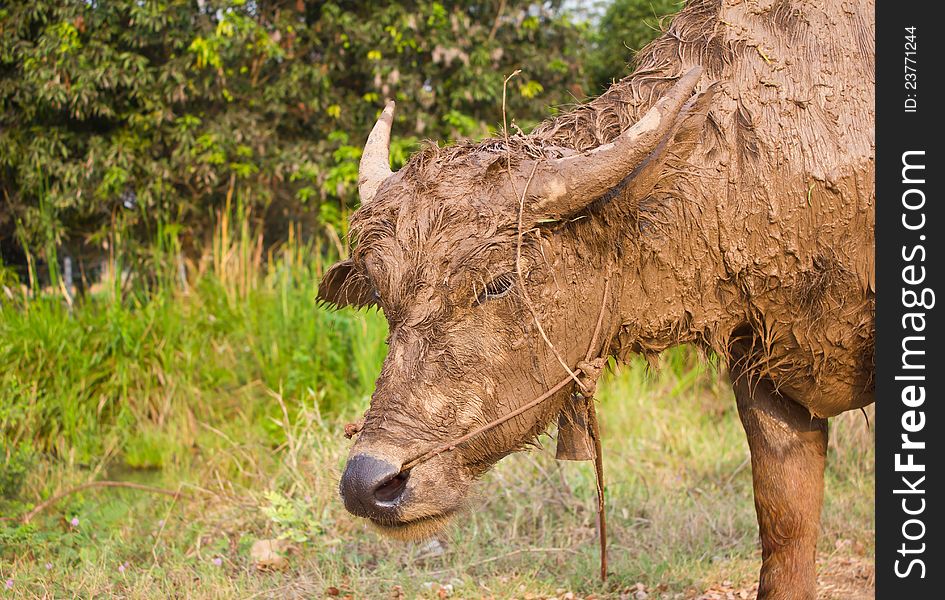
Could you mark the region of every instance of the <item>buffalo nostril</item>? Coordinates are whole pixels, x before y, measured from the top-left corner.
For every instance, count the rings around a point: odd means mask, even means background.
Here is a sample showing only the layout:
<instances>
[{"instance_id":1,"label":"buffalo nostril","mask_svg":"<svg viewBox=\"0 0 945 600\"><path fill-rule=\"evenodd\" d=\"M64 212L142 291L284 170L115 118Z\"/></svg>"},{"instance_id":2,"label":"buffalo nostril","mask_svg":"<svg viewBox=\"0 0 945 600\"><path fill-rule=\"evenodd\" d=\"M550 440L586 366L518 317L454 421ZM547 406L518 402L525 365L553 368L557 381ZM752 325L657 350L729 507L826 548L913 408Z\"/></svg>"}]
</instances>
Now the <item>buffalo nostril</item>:
<instances>
[{"instance_id":1,"label":"buffalo nostril","mask_svg":"<svg viewBox=\"0 0 945 600\"><path fill-rule=\"evenodd\" d=\"M346 507L352 513L359 516L378 518L390 517L396 506L396 502L404 493L408 477L407 473L400 473L400 467L386 461L364 454L359 454L350 458L340 482L340 491Z\"/></svg>"},{"instance_id":2,"label":"buffalo nostril","mask_svg":"<svg viewBox=\"0 0 945 600\"><path fill-rule=\"evenodd\" d=\"M377 501L381 503L391 503L400 497L406 487L407 480L409 477L409 472L403 472L398 474L386 481L381 483L374 491L374 496Z\"/></svg>"}]
</instances>

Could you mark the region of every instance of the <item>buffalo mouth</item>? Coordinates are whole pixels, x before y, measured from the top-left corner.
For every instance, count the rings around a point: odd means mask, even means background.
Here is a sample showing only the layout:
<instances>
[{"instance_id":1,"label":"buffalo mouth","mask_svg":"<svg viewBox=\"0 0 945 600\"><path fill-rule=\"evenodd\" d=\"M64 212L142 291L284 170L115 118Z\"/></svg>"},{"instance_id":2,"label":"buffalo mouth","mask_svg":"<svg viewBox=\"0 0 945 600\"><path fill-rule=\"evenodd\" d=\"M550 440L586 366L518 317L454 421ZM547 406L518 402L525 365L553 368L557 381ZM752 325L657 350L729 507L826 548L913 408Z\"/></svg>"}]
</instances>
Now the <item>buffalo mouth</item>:
<instances>
[{"instance_id":1,"label":"buffalo mouth","mask_svg":"<svg viewBox=\"0 0 945 600\"><path fill-rule=\"evenodd\" d=\"M442 530L449 523L456 510L447 510L439 513L403 520L388 519L369 517L369 523L383 535L400 540L417 540L429 538Z\"/></svg>"}]
</instances>

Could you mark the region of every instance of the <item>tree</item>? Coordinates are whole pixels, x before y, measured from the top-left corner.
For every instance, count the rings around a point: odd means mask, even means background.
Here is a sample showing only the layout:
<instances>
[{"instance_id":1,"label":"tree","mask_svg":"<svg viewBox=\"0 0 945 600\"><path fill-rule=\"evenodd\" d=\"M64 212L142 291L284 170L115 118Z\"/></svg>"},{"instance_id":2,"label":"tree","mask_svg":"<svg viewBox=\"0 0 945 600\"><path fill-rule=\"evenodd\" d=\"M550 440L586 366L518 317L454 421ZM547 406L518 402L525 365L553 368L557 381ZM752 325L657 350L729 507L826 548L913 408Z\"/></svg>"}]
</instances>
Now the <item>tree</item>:
<instances>
[{"instance_id":1,"label":"tree","mask_svg":"<svg viewBox=\"0 0 945 600\"><path fill-rule=\"evenodd\" d=\"M482 135L501 121L502 81L513 69L523 70L510 84L508 113L524 126L545 117L546 106L569 102L582 95L585 27L570 20L557 1L537 5L520 0L378 2L277 0L19 0L0 7L0 244L4 258L21 256L25 248L50 258L51 248L100 248L106 233L120 227L126 238L146 245L169 224L179 228L185 246L200 249L215 211L238 201L255 218L278 223L287 219L344 228L346 213L356 201L356 169L363 139L387 97L399 100L393 162L400 163L421 137L445 139Z\"/></svg>"},{"instance_id":2,"label":"tree","mask_svg":"<svg viewBox=\"0 0 945 600\"><path fill-rule=\"evenodd\" d=\"M613 81L618 80L629 74L628 65L636 53L652 40L659 35L663 18L681 10L685 4L684 0L614 0L608 7L592 35L593 48L588 63L588 72L592 87L591 92L597 94L607 89Z\"/></svg>"}]
</instances>

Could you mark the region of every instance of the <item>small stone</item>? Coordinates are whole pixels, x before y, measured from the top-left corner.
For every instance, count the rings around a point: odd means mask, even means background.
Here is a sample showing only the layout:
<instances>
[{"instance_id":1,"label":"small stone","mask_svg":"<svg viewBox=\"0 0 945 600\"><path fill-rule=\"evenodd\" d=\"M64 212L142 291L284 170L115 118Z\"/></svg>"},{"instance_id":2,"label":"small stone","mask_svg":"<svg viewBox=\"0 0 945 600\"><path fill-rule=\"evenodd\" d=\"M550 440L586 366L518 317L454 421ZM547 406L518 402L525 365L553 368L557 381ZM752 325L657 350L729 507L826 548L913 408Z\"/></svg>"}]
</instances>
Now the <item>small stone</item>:
<instances>
[{"instance_id":1,"label":"small stone","mask_svg":"<svg viewBox=\"0 0 945 600\"><path fill-rule=\"evenodd\" d=\"M288 561L282 553L287 547L287 541L276 539L274 540L259 540L255 542L251 548L250 553L251 558L256 568L261 571L268 571L285 570L288 566Z\"/></svg>"},{"instance_id":2,"label":"small stone","mask_svg":"<svg viewBox=\"0 0 945 600\"><path fill-rule=\"evenodd\" d=\"M434 538L430 540L420 548L420 557L425 559L430 558L439 557L445 554L446 551L442 543L438 539Z\"/></svg>"}]
</instances>

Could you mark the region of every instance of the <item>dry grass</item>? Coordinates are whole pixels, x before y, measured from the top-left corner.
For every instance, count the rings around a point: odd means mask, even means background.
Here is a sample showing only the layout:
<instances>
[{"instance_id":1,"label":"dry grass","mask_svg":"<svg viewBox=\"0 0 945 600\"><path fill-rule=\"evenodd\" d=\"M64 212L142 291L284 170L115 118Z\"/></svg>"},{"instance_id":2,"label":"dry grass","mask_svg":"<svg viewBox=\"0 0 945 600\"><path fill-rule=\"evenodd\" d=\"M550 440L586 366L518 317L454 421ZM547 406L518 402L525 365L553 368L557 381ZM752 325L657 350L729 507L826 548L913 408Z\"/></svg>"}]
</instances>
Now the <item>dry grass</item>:
<instances>
[{"instance_id":1,"label":"dry grass","mask_svg":"<svg viewBox=\"0 0 945 600\"><path fill-rule=\"evenodd\" d=\"M387 541L344 511L335 491L348 444L341 434L342 424L363 406L327 421L304 399L284 399L276 392L259 387L282 415L272 423L284 433L284 443L274 448L268 438L237 420L205 427L192 458L157 472L124 471L108 474L189 492L196 499L179 501L120 490L87 492L56 507L31 530L1 541L16 545L0 568L0 576L13 580L12 594L20 597L83 596L143 598L166 597L317 597L336 593L359 598L528 597L628 597L645 589L651 598L734 597L750 593L759 561L747 453L731 394L716 372L687 351L669 352L659 373L647 377L642 363L625 367L603 382L600 397L608 489L611 579L605 586L597 580L594 479L591 464L556 463L552 448L509 457L484 479L469 508L434 546ZM863 569L873 558L873 441L862 416L856 413L834 418L821 546L824 598L837 597L837 589L869 594L871 581ZM264 573L256 570L248 553L253 540L281 537L290 540L287 571ZM78 465L56 464L32 471L27 494L45 488L44 482L72 483L89 477L89 470ZM304 409L290 411L288 400Z\"/></svg>"}]
</instances>

